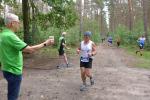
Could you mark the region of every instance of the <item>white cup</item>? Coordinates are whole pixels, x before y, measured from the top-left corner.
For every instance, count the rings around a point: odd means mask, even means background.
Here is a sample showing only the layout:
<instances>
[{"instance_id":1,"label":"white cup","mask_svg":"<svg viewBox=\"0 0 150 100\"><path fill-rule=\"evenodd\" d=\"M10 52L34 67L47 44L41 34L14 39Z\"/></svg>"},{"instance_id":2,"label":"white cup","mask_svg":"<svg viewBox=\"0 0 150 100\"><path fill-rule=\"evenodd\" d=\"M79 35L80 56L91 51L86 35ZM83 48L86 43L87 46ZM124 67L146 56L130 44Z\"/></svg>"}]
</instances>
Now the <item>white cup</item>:
<instances>
[{"instance_id":1,"label":"white cup","mask_svg":"<svg viewBox=\"0 0 150 100\"><path fill-rule=\"evenodd\" d=\"M50 41L53 42L54 42L54 36L49 36Z\"/></svg>"}]
</instances>

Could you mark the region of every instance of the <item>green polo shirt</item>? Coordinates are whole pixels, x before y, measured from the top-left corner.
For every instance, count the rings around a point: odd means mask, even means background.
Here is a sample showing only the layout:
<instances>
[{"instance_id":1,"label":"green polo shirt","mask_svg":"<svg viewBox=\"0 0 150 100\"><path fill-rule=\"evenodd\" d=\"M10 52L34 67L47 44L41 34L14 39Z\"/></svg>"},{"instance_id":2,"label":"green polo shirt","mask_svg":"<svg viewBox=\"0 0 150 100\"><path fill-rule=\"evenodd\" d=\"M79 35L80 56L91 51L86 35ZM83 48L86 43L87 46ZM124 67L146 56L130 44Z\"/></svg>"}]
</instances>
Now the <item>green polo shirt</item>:
<instances>
[{"instance_id":1,"label":"green polo shirt","mask_svg":"<svg viewBox=\"0 0 150 100\"><path fill-rule=\"evenodd\" d=\"M65 38L62 36L59 38L58 50L65 50L65 47L64 49L63 43L66 44Z\"/></svg>"},{"instance_id":2,"label":"green polo shirt","mask_svg":"<svg viewBox=\"0 0 150 100\"><path fill-rule=\"evenodd\" d=\"M27 44L18 38L15 34L15 33L8 29L4 29L0 34L0 60L2 67L2 71L6 71L12 73L16 75L18 75L22 74L23 64L23 60L22 51L27 45Z\"/></svg>"}]
</instances>

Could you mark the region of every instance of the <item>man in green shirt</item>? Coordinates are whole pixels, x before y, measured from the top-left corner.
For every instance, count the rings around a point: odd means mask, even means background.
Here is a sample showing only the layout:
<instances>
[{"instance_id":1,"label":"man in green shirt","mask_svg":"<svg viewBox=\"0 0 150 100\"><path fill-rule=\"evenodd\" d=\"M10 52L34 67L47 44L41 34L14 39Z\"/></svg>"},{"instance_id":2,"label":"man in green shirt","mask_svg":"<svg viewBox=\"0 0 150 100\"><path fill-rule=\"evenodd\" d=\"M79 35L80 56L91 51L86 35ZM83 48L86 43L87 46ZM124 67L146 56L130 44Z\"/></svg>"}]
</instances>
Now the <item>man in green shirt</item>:
<instances>
[{"instance_id":1,"label":"man in green shirt","mask_svg":"<svg viewBox=\"0 0 150 100\"><path fill-rule=\"evenodd\" d=\"M69 65L66 53L65 52L65 47L67 49L71 49L67 47L66 44L65 36L67 33L66 32L62 32L62 34L60 38L59 39L58 50L59 54L60 64L56 67L58 68L62 67L64 62L65 62L65 63L68 68ZM62 61L62 60L63 60L64 61ZM62 66L61 64L62 63Z\"/></svg>"},{"instance_id":2,"label":"man in green shirt","mask_svg":"<svg viewBox=\"0 0 150 100\"><path fill-rule=\"evenodd\" d=\"M49 39L42 43L34 46L29 46L24 42L16 36L14 32L17 32L19 28L20 25L18 16L14 14L8 13L5 17L5 23L6 27L0 34L0 60L4 77L7 80L8 84L8 95L7 93L8 100L17 100L19 94L21 82L22 81L22 77L23 61L22 51L25 52L32 53L36 51L41 48L51 44L53 44L53 42Z\"/></svg>"}]
</instances>

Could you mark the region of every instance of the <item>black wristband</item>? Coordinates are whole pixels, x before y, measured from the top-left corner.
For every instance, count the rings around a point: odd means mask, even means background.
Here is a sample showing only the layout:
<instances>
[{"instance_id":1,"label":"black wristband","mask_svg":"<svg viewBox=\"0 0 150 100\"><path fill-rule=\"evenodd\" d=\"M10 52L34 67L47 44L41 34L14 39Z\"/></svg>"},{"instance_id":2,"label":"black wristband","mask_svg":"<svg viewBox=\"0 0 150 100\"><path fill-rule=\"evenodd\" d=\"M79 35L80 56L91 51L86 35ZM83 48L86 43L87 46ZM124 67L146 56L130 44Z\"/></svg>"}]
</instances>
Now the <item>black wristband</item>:
<instances>
[{"instance_id":1,"label":"black wristband","mask_svg":"<svg viewBox=\"0 0 150 100\"><path fill-rule=\"evenodd\" d=\"M46 43L44 43L44 48L46 45Z\"/></svg>"},{"instance_id":2,"label":"black wristband","mask_svg":"<svg viewBox=\"0 0 150 100\"><path fill-rule=\"evenodd\" d=\"M93 52L91 55L94 56Z\"/></svg>"}]
</instances>

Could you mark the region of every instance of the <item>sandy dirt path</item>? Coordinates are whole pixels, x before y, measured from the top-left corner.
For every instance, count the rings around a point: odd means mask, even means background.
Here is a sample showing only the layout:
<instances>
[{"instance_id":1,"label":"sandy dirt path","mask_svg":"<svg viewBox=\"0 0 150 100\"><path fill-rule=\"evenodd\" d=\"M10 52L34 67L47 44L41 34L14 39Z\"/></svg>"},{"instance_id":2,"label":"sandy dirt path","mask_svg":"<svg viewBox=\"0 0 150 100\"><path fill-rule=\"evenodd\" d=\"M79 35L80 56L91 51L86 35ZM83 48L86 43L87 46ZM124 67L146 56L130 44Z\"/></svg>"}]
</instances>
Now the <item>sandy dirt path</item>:
<instances>
[{"instance_id":1,"label":"sandy dirt path","mask_svg":"<svg viewBox=\"0 0 150 100\"><path fill-rule=\"evenodd\" d=\"M101 46L97 48L98 52L94 59L93 64L93 73L95 81L95 85L93 86L89 86L87 91L80 92L80 88L81 82L80 75L79 62L78 57L76 57L72 58L72 62L74 66L67 68L48 70L46 70L24 69L23 79L21 89L21 93L19 99L20 100L150 100L150 70L135 68L130 65L130 61L131 63L134 61L134 57L125 54L125 52L121 49L119 49L112 47ZM6 100L7 91L6 88L6 82L3 78L0 81L0 100ZM48 62L47 66L51 64L49 63ZM89 80L87 80L87 81L89 85Z\"/></svg>"}]
</instances>

